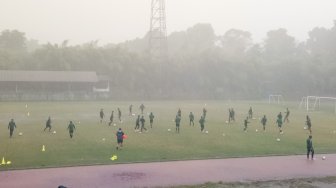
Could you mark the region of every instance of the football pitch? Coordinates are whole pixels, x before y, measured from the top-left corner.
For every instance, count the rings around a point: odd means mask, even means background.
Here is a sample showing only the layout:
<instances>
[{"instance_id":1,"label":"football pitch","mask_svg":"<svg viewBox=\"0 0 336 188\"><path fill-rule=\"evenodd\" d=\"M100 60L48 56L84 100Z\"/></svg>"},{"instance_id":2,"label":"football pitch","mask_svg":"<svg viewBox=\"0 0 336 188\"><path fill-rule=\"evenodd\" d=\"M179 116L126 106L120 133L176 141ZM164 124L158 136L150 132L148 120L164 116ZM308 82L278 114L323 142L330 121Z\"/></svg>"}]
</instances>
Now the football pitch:
<instances>
[{"instance_id":1,"label":"football pitch","mask_svg":"<svg viewBox=\"0 0 336 188\"><path fill-rule=\"evenodd\" d=\"M217 158L304 154L306 150L306 142L309 132L304 129L305 123L305 115L309 115L312 121L313 139L315 153L335 153L336 133L336 116L332 110L326 109L309 113L299 108L299 102L286 103L281 105L269 104L263 101L147 101L143 102L145 106L144 115L146 119L145 125L149 132L138 133L134 131L136 116L141 113L139 107L142 102L136 101L103 101L99 102L1 102L0 115L0 159L4 158L6 162L11 161L9 165L0 165L0 170L85 165L126 163ZM284 113L287 107L290 111L289 122L283 125L284 134L280 134L275 122L278 112ZM124 142L124 148L116 151L116 131L120 126L128 137ZM201 133L198 121L205 106L207 110L205 129L208 133ZM174 119L179 107L182 111L182 120L179 134L175 132ZM247 133L243 131L243 121L246 116L251 105L254 118L250 120ZM8 123L12 117L15 121L17 126L13 138L9 138ZM67 127L70 120L74 122L76 127L74 137L70 139ZM236 116L236 121L228 124L228 108L234 108ZM267 117L266 132L262 131L262 126L259 119L264 113ZM52 121L52 131L43 131L49 115ZM189 112L193 112L195 116L195 126L189 126ZM152 130L150 127L148 115L152 111L155 117ZM105 116L103 123L99 122L99 110L104 108ZM114 109L114 123L108 127L109 117ZM122 123L118 119L117 107L122 110ZM135 116L129 114L129 104L133 104L133 112ZM117 156L117 160L110 160L113 155ZM41 151L44 145L45 151Z\"/></svg>"}]
</instances>

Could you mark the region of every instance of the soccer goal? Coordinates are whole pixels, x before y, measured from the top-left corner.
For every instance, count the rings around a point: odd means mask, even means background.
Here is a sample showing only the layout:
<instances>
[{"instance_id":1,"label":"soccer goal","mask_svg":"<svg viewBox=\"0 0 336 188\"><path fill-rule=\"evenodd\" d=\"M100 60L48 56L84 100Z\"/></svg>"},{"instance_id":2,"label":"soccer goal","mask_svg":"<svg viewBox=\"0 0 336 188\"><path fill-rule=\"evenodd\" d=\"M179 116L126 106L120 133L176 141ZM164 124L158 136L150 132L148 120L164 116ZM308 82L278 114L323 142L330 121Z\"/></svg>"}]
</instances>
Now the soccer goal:
<instances>
[{"instance_id":1,"label":"soccer goal","mask_svg":"<svg viewBox=\"0 0 336 188\"><path fill-rule=\"evenodd\" d=\"M304 107L306 111L311 111L320 110L321 106L321 104L324 104L326 106L333 106L333 110L335 114L336 112L336 97L329 97L311 96L305 96L307 97L302 97L299 108L300 107L302 109Z\"/></svg>"},{"instance_id":2,"label":"soccer goal","mask_svg":"<svg viewBox=\"0 0 336 188\"><path fill-rule=\"evenodd\" d=\"M269 104L282 104L283 103L283 99L282 95L278 95L270 94L269 97Z\"/></svg>"}]
</instances>

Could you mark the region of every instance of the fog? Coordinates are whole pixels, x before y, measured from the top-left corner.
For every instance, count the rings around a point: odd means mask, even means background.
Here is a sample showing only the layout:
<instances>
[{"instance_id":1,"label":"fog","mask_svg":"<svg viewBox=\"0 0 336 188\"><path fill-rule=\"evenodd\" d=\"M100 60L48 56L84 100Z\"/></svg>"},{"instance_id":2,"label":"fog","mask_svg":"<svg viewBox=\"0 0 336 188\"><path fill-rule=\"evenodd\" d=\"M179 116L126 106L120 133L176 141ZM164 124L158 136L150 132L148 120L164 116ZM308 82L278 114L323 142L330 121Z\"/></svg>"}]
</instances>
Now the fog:
<instances>
[{"instance_id":1,"label":"fog","mask_svg":"<svg viewBox=\"0 0 336 188\"><path fill-rule=\"evenodd\" d=\"M0 8L0 70L67 71L87 71L96 73L104 81L96 84L91 80L89 84L70 85L67 81L56 87L42 82L42 85L19 83L31 89L20 92L21 88L3 79L4 72L0 72L1 92L7 89L15 92L15 97L42 89L39 95L47 99L58 90L62 90L57 97L83 95L87 98L97 98L88 94L88 88L97 87L99 91L108 91L102 97L114 99L267 99L269 94L279 94L288 99L298 100L307 95L336 96L336 20L336 12L332 8L336 7L336 1L293 1L285 0L280 1L216 0L207 1L175 0L167 0L166 6L168 34L167 38L168 50L164 60L154 58L148 51L148 36L150 11L150 1L125 0L121 1L104 0L92 1L62 0L54 1L32 0L21 1L17 0L2 0ZM71 73L67 78L76 80ZM71 88L77 88L79 93L76 94ZM80 74L84 81L87 74ZM109 88L104 88L108 80ZM49 73L43 72L47 79ZM50 93L46 97L43 92Z\"/></svg>"},{"instance_id":2,"label":"fog","mask_svg":"<svg viewBox=\"0 0 336 188\"><path fill-rule=\"evenodd\" d=\"M98 39L100 44L117 43L144 36L149 29L150 5L150 0L47 0L0 0L0 31L7 29L15 29L26 33L26 37L38 40L43 43L49 42L54 43L60 43L65 40L69 40L70 44L78 44ZM168 34L175 31L182 31L198 23L210 23L213 27L217 35L222 35L228 30L232 28L244 30L251 32L254 41L259 42L263 40L269 30L281 28L286 28L289 34L302 41L308 38L307 32L315 27L332 27L332 20L336 18L336 12L334 9L336 2L331 0L223 0L166 0L167 27Z\"/></svg>"}]
</instances>

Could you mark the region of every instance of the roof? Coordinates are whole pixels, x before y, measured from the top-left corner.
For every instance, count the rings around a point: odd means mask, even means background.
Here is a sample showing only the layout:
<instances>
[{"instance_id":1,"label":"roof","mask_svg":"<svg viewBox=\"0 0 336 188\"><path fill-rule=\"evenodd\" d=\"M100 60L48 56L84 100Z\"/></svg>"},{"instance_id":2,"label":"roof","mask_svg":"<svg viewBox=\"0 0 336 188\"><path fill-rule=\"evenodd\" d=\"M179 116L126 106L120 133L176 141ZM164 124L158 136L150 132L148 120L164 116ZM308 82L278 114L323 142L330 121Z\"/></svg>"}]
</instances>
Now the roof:
<instances>
[{"instance_id":1,"label":"roof","mask_svg":"<svg viewBox=\"0 0 336 188\"><path fill-rule=\"evenodd\" d=\"M96 72L92 72L88 71L87 72L77 71L18 71L4 70L0 70L0 82L97 82L98 80L98 76L97 78Z\"/></svg>"}]
</instances>

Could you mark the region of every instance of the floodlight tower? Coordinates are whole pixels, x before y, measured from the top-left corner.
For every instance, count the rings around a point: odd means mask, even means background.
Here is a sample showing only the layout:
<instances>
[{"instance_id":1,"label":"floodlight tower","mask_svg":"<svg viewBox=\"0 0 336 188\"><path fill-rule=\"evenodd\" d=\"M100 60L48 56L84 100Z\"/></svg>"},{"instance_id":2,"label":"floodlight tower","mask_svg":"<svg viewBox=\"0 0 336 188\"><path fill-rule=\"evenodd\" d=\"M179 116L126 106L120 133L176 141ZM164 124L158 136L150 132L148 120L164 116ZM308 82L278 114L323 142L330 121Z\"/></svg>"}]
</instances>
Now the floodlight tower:
<instances>
[{"instance_id":1,"label":"floodlight tower","mask_svg":"<svg viewBox=\"0 0 336 188\"><path fill-rule=\"evenodd\" d=\"M151 13L150 20L149 41L149 51L152 61L156 61L161 62L166 61L167 55L167 40L166 21L165 4L165 0L151 0Z\"/></svg>"}]
</instances>

